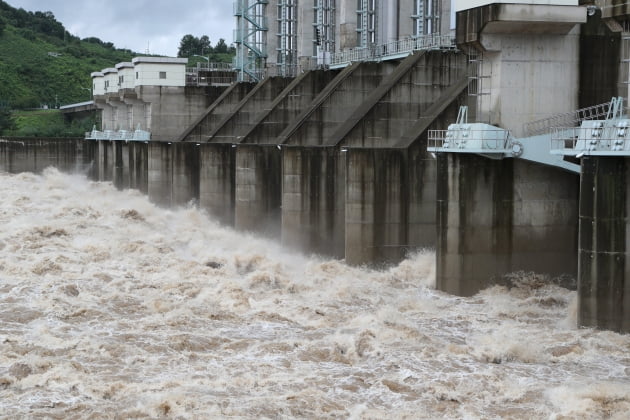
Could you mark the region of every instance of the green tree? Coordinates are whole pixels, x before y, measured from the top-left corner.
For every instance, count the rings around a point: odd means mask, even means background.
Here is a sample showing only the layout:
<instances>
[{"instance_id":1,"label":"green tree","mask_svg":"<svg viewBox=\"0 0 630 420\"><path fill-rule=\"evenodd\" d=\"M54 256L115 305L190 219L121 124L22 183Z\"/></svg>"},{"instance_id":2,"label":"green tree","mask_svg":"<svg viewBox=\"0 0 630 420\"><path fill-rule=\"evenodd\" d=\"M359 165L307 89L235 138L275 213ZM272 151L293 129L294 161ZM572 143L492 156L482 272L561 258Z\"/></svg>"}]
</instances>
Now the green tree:
<instances>
[{"instance_id":1,"label":"green tree","mask_svg":"<svg viewBox=\"0 0 630 420\"><path fill-rule=\"evenodd\" d=\"M185 34L181 40L178 52L178 57L189 57L195 54L198 54L199 49L199 39L195 37L191 34Z\"/></svg>"},{"instance_id":2,"label":"green tree","mask_svg":"<svg viewBox=\"0 0 630 420\"><path fill-rule=\"evenodd\" d=\"M214 49L214 52L219 53L227 53L228 51L228 47L223 38L220 38L216 45Z\"/></svg>"},{"instance_id":3,"label":"green tree","mask_svg":"<svg viewBox=\"0 0 630 420\"><path fill-rule=\"evenodd\" d=\"M14 121L13 121L10 109L6 106L0 105L0 134L2 134L6 131L10 130L14 128Z\"/></svg>"},{"instance_id":4,"label":"green tree","mask_svg":"<svg viewBox=\"0 0 630 420\"><path fill-rule=\"evenodd\" d=\"M209 37L206 35L204 35L199 38L199 52L196 53L200 55L205 55L210 53L213 51L211 43Z\"/></svg>"}]
</instances>

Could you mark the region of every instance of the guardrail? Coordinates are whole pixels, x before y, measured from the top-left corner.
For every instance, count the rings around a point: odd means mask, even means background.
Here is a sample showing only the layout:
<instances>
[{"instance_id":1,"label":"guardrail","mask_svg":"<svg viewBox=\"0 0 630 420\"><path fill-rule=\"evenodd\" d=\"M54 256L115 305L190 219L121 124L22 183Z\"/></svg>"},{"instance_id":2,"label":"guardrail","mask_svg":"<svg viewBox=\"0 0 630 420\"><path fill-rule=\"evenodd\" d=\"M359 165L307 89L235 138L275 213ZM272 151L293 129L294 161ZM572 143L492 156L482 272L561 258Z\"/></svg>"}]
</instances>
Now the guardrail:
<instances>
[{"instance_id":1,"label":"guardrail","mask_svg":"<svg viewBox=\"0 0 630 420\"><path fill-rule=\"evenodd\" d=\"M452 151L471 152L475 152L484 151L489 153L496 152L503 152L507 150L510 144L510 132L502 129L492 130L485 129L481 130L465 129L459 129L455 130L429 130L428 135L428 149L447 149Z\"/></svg>"},{"instance_id":2,"label":"guardrail","mask_svg":"<svg viewBox=\"0 0 630 420\"><path fill-rule=\"evenodd\" d=\"M344 51L331 54L331 66L345 65L357 61L373 61L382 60L403 54L408 54L419 50L442 49L456 49L455 39L450 35L430 34L418 37L402 39L384 44Z\"/></svg>"},{"instance_id":3,"label":"guardrail","mask_svg":"<svg viewBox=\"0 0 630 420\"><path fill-rule=\"evenodd\" d=\"M532 136L547 133L555 127L567 127L579 125L583 121L596 119L602 117L606 117L611 107L611 102L605 102L607 103L600 104L566 113L556 115L546 118L526 123L523 126L523 130L526 136Z\"/></svg>"},{"instance_id":4,"label":"guardrail","mask_svg":"<svg viewBox=\"0 0 630 420\"><path fill-rule=\"evenodd\" d=\"M611 126L575 127L556 127L552 132L551 145L551 149L559 153L566 154L577 154L581 152L601 152L599 153L614 152L617 154L620 152L630 152L630 121L626 120L616 125Z\"/></svg>"},{"instance_id":5,"label":"guardrail","mask_svg":"<svg viewBox=\"0 0 630 420\"><path fill-rule=\"evenodd\" d=\"M118 130L120 131L107 130L101 131L97 130L93 130L85 133L85 140L110 140L133 141L146 141L150 140L151 133L147 131L141 130Z\"/></svg>"}]
</instances>

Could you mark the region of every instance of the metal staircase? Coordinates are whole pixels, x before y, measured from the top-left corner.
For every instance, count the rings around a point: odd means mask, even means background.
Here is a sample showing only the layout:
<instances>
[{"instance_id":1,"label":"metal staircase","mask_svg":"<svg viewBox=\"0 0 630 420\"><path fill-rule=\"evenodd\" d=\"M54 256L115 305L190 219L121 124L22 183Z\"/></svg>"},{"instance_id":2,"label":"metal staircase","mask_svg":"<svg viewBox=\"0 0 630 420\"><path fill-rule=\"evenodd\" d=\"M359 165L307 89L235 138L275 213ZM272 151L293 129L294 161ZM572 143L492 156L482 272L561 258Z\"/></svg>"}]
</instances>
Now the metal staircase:
<instances>
[{"instance_id":1,"label":"metal staircase","mask_svg":"<svg viewBox=\"0 0 630 420\"><path fill-rule=\"evenodd\" d=\"M238 74L237 81L260 81L262 77L262 73L264 66L264 62L267 56L265 47L266 43L266 34L268 30L267 19L265 13L268 0L235 0L234 5L234 14L237 18L237 28L234 34L234 39L236 44L237 52L234 62L234 67Z\"/></svg>"}]
</instances>

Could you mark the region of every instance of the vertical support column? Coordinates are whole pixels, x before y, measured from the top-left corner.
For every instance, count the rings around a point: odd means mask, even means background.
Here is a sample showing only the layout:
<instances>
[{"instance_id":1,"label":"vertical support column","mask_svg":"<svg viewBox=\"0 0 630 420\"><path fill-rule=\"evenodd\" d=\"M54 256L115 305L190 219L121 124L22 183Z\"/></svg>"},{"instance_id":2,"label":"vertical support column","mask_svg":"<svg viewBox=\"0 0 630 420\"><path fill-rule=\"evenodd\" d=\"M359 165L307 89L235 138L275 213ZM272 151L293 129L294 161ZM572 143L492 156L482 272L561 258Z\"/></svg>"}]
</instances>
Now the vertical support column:
<instances>
[{"instance_id":1,"label":"vertical support column","mask_svg":"<svg viewBox=\"0 0 630 420\"><path fill-rule=\"evenodd\" d=\"M404 258L409 250L409 175L407 167L407 151L400 149L348 149L347 158L345 251L346 261L350 264L372 264L397 262Z\"/></svg>"},{"instance_id":2,"label":"vertical support column","mask_svg":"<svg viewBox=\"0 0 630 420\"><path fill-rule=\"evenodd\" d=\"M236 147L230 144L206 144L199 145L199 203L200 207L207 210L209 214L218 219L219 222L228 226L234 226L235 210L235 165Z\"/></svg>"},{"instance_id":3,"label":"vertical support column","mask_svg":"<svg viewBox=\"0 0 630 420\"><path fill-rule=\"evenodd\" d=\"M173 151L172 176L172 199L174 205L182 205L186 204L192 200L198 203L199 195L199 147L194 143L188 143L182 142L180 143L175 143L171 146Z\"/></svg>"},{"instance_id":4,"label":"vertical support column","mask_svg":"<svg viewBox=\"0 0 630 420\"><path fill-rule=\"evenodd\" d=\"M630 235L630 224L628 220L628 209L630 209L630 195L627 190L630 179L629 159L622 157L597 157L589 156L582 159L582 172L580 188L579 247L578 289L578 322L580 326L594 327L626 333L630 332L630 289L625 280L630 278L628 239Z\"/></svg>"},{"instance_id":5,"label":"vertical support column","mask_svg":"<svg viewBox=\"0 0 630 420\"><path fill-rule=\"evenodd\" d=\"M326 148L284 147L283 151L282 202L282 243L287 247L343 259L345 250L345 157L340 158L338 148Z\"/></svg>"},{"instance_id":6,"label":"vertical support column","mask_svg":"<svg viewBox=\"0 0 630 420\"><path fill-rule=\"evenodd\" d=\"M129 172L129 149L126 141L119 140L117 141L112 141L113 161L113 184L119 189L124 189L129 188L130 181Z\"/></svg>"},{"instance_id":7,"label":"vertical support column","mask_svg":"<svg viewBox=\"0 0 630 420\"><path fill-rule=\"evenodd\" d=\"M158 205L169 206L173 203L172 195L173 177L173 170L172 166L173 158L173 148L172 144L165 142L149 142L148 155L148 191L149 199Z\"/></svg>"},{"instance_id":8,"label":"vertical support column","mask_svg":"<svg viewBox=\"0 0 630 420\"><path fill-rule=\"evenodd\" d=\"M531 271L552 276L576 276L577 264L577 176L559 169L514 159L494 160L468 154L447 153L438 155L437 212L438 233L437 248L437 288L452 294L469 296L490 285L503 282L506 274L518 271Z\"/></svg>"},{"instance_id":9,"label":"vertical support column","mask_svg":"<svg viewBox=\"0 0 630 420\"><path fill-rule=\"evenodd\" d=\"M142 142L134 141L129 143L129 172L130 176L129 187L136 189L148 195L148 142Z\"/></svg>"},{"instance_id":10,"label":"vertical support column","mask_svg":"<svg viewBox=\"0 0 630 420\"><path fill-rule=\"evenodd\" d=\"M260 233L266 236L275 237L280 237L281 213L281 152L276 146L244 145L239 145L236 152L235 225L237 229Z\"/></svg>"},{"instance_id":11,"label":"vertical support column","mask_svg":"<svg viewBox=\"0 0 630 420\"><path fill-rule=\"evenodd\" d=\"M113 140L98 140L98 181L111 181L113 178L114 167L113 144Z\"/></svg>"},{"instance_id":12,"label":"vertical support column","mask_svg":"<svg viewBox=\"0 0 630 420\"><path fill-rule=\"evenodd\" d=\"M86 176L90 179L94 181L98 181L98 142L93 140L83 140L82 151L84 168L87 168Z\"/></svg>"}]
</instances>

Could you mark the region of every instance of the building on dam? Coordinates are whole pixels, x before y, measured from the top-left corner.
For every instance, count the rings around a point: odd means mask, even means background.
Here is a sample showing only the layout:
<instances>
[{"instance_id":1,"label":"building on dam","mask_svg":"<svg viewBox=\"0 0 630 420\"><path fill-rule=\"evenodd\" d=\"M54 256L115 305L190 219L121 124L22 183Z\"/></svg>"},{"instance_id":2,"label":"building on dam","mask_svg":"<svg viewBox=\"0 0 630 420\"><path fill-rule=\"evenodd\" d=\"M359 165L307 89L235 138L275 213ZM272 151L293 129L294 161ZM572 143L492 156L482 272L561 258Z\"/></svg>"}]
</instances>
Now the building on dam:
<instances>
[{"instance_id":1,"label":"building on dam","mask_svg":"<svg viewBox=\"0 0 630 420\"><path fill-rule=\"evenodd\" d=\"M138 188L160 205L179 205L193 201L224 224L275 238L290 248L344 259L349 264L390 264L421 248L436 249L436 287L451 294L470 295L494 283L509 284L510 273L521 271L544 273L565 283L577 278L579 324L630 332L630 255L629 184L630 122L626 110L630 77L630 4L624 0L467 0L238 0L234 2L236 58L229 68L208 63L190 69L181 58L141 57L92 73L95 103L102 113L102 125L88 134L75 158L93 162L92 176L126 188ZM0 164L11 168L24 167L37 148L19 155L19 146L0 145L6 151Z\"/></svg>"}]
</instances>

